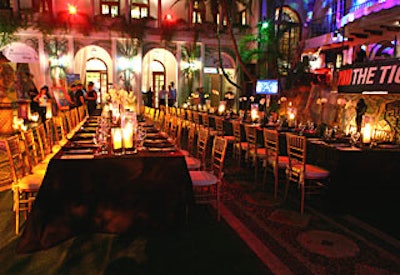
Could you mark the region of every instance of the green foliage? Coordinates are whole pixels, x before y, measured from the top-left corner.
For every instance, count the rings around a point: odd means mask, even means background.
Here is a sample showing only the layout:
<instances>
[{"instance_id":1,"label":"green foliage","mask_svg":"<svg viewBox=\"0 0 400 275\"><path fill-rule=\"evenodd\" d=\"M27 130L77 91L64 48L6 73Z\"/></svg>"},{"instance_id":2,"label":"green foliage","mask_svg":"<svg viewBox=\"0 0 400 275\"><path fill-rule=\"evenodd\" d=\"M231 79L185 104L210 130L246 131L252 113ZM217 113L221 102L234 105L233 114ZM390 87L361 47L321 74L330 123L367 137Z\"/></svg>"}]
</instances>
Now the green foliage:
<instances>
[{"instance_id":1,"label":"green foliage","mask_svg":"<svg viewBox=\"0 0 400 275\"><path fill-rule=\"evenodd\" d=\"M68 53L68 40L64 38L50 37L45 37L44 40L44 48L46 53L51 57L55 58L59 58L63 55Z\"/></svg>"},{"instance_id":2,"label":"green foliage","mask_svg":"<svg viewBox=\"0 0 400 275\"><path fill-rule=\"evenodd\" d=\"M117 52L119 56L122 56L129 59L137 55L138 54L138 50L140 46L140 41L137 39L133 38L129 38L122 41L118 41L117 44Z\"/></svg>"},{"instance_id":3,"label":"green foliage","mask_svg":"<svg viewBox=\"0 0 400 275\"><path fill-rule=\"evenodd\" d=\"M5 46L14 41L16 41L15 35L14 35L19 29L24 27L24 26L23 22L19 22L13 18L9 16L6 16L0 15L0 49L1 49Z\"/></svg>"}]
</instances>

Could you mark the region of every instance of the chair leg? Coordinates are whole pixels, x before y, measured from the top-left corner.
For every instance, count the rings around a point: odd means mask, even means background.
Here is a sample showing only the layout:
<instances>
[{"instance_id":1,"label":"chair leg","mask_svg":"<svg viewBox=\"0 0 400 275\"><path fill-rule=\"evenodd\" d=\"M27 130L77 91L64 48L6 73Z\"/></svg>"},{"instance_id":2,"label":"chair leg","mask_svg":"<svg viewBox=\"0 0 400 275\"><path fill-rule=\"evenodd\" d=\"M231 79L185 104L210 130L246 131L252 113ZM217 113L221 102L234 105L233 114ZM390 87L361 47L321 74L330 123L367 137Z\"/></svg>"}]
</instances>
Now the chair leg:
<instances>
[{"instance_id":1,"label":"chair leg","mask_svg":"<svg viewBox=\"0 0 400 275\"><path fill-rule=\"evenodd\" d=\"M284 198L284 201L288 200L287 199L289 187L290 181L288 174L287 177L288 177L286 183Z\"/></svg>"},{"instance_id":2,"label":"chair leg","mask_svg":"<svg viewBox=\"0 0 400 275\"><path fill-rule=\"evenodd\" d=\"M305 183L301 184L301 202L300 211L302 215L304 212L305 195L305 189L304 184Z\"/></svg>"},{"instance_id":3,"label":"chair leg","mask_svg":"<svg viewBox=\"0 0 400 275\"><path fill-rule=\"evenodd\" d=\"M256 184L258 181L258 158L254 155L253 159L253 163L255 172L255 176L254 178Z\"/></svg>"},{"instance_id":4,"label":"chair leg","mask_svg":"<svg viewBox=\"0 0 400 275\"><path fill-rule=\"evenodd\" d=\"M278 193L279 176L279 168L276 164L274 168L274 199L277 199Z\"/></svg>"},{"instance_id":5,"label":"chair leg","mask_svg":"<svg viewBox=\"0 0 400 275\"><path fill-rule=\"evenodd\" d=\"M217 195L216 202L217 218L217 219L219 222L221 218L219 217L221 216L220 211L220 188L219 184L217 184L216 197Z\"/></svg>"}]
</instances>

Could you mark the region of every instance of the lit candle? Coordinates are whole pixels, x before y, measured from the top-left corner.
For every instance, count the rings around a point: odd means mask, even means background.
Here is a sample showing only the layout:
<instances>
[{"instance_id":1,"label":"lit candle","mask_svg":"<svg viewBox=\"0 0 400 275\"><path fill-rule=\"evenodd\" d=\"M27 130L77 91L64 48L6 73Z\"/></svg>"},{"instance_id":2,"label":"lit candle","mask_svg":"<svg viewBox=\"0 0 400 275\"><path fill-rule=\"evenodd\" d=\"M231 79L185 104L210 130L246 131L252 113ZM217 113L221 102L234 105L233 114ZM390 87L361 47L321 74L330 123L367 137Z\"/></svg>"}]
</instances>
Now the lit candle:
<instances>
[{"instance_id":1,"label":"lit candle","mask_svg":"<svg viewBox=\"0 0 400 275\"><path fill-rule=\"evenodd\" d=\"M116 150L122 149L122 137L121 128L112 128L112 133L113 149Z\"/></svg>"},{"instance_id":2,"label":"lit candle","mask_svg":"<svg viewBox=\"0 0 400 275\"><path fill-rule=\"evenodd\" d=\"M123 140L124 148L133 148L133 126L131 124L127 124L123 130L122 129L123 135Z\"/></svg>"},{"instance_id":3,"label":"lit candle","mask_svg":"<svg viewBox=\"0 0 400 275\"><path fill-rule=\"evenodd\" d=\"M251 105L251 118L252 122L256 122L257 121L259 117L258 112L258 104L256 103L252 104Z\"/></svg>"},{"instance_id":4,"label":"lit candle","mask_svg":"<svg viewBox=\"0 0 400 275\"><path fill-rule=\"evenodd\" d=\"M294 127L295 125L295 114L292 112L291 111L288 115L288 120L289 118L288 125L290 127Z\"/></svg>"},{"instance_id":5,"label":"lit candle","mask_svg":"<svg viewBox=\"0 0 400 275\"><path fill-rule=\"evenodd\" d=\"M366 123L363 130L363 135L362 139L363 143L370 143L371 141L371 127L370 123Z\"/></svg>"}]
</instances>

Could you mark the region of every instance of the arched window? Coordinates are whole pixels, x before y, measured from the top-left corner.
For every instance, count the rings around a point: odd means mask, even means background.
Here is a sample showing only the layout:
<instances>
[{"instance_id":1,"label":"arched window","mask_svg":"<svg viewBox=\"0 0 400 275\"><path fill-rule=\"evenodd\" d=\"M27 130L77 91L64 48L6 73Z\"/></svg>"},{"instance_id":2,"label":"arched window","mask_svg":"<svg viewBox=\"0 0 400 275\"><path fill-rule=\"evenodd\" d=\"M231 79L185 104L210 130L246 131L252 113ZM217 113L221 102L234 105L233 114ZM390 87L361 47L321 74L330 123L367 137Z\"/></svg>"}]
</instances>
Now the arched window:
<instances>
[{"instance_id":1,"label":"arched window","mask_svg":"<svg viewBox=\"0 0 400 275\"><path fill-rule=\"evenodd\" d=\"M275 19L279 28L278 31L279 39L278 48L280 55L278 59L278 66L281 74L286 75L295 62L299 59L299 50L298 48L300 39L301 31L301 25L299 15L289 7L282 7L282 15L279 14L281 9L279 8L276 9L276 17Z\"/></svg>"}]
</instances>

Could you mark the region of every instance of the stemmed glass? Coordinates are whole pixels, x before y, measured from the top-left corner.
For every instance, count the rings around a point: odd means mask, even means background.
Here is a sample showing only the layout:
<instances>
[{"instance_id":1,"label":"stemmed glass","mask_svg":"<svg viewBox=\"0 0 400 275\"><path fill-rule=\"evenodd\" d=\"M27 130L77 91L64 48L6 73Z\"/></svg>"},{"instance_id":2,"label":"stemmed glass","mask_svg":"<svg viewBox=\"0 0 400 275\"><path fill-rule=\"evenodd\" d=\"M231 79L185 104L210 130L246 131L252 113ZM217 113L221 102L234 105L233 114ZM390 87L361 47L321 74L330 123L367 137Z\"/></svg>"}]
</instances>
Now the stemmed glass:
<instances>
[{"instance_id":1,"label":"stemmed glass","mask_svg":"<svg viewBox=\"0 0 400 275\"><path fill-rule=\"evenodd\" d=\"M299 127L299 135L303 135L304 133L305 128L306 130L307 125L301 122L300 123L298 127Z\"/></svg>"},{"instance_id":2,"label":"stemmed glass","mask_svg":"<svg viewBox=\"0 0 400 275\"><path fill-rule=\"evenodd\" d=\"M354 146L358 143L359 140L361 135L360 132L355 132L351 134L351 145Z\"/></svg>"},{"instance_id":3,"label":"stemmed glass","mask_svg":"<svg viewBox=\"0 0 400 275\"><path fill-rule=\"evenodd\" d=\"M144 148L143 144L147 134L145 129L141 126L138 126L137 129L137 149L139 150L143 150Z\"/></svg>"},{"instance_id":4,"label":"stemmed glass","mask_svg":"<svg viewBox=\"0 0 400 275\"><path fill-rule=\"evenodd\" d=\"M94 138L94 143L97 145L99 145L99 154L107 154L107 133L102 130L104 129L98 128L97 127L96 132Z\"/></svg>"}]
</instances>

